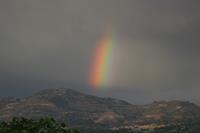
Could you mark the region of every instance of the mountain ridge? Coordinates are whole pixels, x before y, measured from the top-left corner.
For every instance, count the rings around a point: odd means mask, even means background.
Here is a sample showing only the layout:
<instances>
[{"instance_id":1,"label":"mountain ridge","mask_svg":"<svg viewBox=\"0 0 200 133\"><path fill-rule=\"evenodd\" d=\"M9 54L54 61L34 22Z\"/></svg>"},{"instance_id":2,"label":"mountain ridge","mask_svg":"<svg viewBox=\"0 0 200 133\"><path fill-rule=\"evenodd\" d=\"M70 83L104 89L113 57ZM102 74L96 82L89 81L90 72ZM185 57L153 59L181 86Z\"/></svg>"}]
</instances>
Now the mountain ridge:
<instances>
[{"instance_id":1,"label":"mountain ridge","mask_svg":"<svg viewBox=\"0 0 200 133\"><path fill-rule=\"evenodd\" d=\"M0 119L4 120L8 120L16 116L21 118L21 116L26 117L37 118L45 116L52 117L59 121L63 121L67 122L71 126L85 127L90 126L94 127L99 126L107 127L128 126L149 124L158 123L162 123L173 122L182 120L187 119L193 119L200 118L200 107L192 103L188 102L175 100L169 101L156 101L150 104L142 105L134 105L127 102L123 100L119 100L114 98L104 98L82 93L82 92L67 88L60 88L52 89L54 88L40 91L31 96L18 100L19 99L6 101L0 100Z\"/></svg>"}]
</instances>

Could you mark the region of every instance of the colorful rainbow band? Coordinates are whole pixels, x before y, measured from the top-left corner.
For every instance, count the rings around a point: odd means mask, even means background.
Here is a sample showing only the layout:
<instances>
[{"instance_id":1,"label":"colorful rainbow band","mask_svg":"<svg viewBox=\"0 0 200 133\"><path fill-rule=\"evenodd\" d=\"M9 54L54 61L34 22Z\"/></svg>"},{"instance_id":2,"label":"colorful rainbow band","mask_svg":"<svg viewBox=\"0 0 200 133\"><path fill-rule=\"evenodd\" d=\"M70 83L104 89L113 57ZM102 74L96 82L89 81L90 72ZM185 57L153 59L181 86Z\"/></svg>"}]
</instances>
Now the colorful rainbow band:
<instances>
[{"instance_id":1,"label":"colorful rainbow band","mask_svg":"<svg viewBox=\"0 0 200 133\"><path fill-rule=\"evenodd\" d=\"M98 41L97 47L94 54L94 58L93 60L91 73L89 79L89 83L92 88L95 88L104 87L109 84L109 81L111 77L110 73L112 68L112 58L112 46L113 48L112 42L113 44L112 35L110 31L108 32L107 32L99 42Z\"/></svg>"}]
</instances>

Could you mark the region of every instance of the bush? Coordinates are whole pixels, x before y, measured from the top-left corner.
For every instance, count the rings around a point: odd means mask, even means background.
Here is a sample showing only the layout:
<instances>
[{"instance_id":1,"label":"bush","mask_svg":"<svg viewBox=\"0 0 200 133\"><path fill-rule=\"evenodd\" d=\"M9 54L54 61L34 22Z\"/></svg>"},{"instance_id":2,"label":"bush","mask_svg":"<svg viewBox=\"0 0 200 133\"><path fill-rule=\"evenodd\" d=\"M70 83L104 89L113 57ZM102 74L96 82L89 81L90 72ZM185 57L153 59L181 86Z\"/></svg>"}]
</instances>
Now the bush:
<instances>
[{"instance_id":1,"label":"bush","mask_svg":"<svg viewBox=\"0 0 200 133\"><path fill-rule=\"evenodd\" d=\"M65 123L58 123L52 118L46 118L36 119L38 120L23 118L24 117L16 118L16 117L11 120L12 121L6 122L4 121L0 122L0 133L79 133L79 131L75 129L68 128Z\"/></svg>"}]
</instances>

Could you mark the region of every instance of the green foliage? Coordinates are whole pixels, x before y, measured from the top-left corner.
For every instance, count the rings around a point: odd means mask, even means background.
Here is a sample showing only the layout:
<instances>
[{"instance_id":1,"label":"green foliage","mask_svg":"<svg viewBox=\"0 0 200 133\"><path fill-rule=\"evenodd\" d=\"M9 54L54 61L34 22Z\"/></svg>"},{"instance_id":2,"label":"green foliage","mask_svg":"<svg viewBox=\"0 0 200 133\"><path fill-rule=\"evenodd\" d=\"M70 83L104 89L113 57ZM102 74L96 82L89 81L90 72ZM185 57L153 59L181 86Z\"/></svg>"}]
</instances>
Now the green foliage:
<instances>
[{"instance_id":1,"label":"green foliage","mask_svg":"<svg viewBox=\"0 0 200 133\"><path fill-rule=\"evenodd\" d=\"M5 121L0 122L0 133L79 133L79 131L75 129L71 129L67 127L65 123L57 123L54 119L50 118L43 118L35 120L31 119L27 119L22 117L18 118L13 118L11 121L7 122L3 122Z\"/></svg>"},{"instance_id":2,"label":"green foliage","mask_svg":"<svg viewBox=\"0 0 200 133\"><path fill-rule=\"evenodd\" d=\"M98 127L90 128L81 128L79 132L79 130L68 128L65 123L59 123L54 120L55 119L50 118L30 119L29 119L21 117L17 118L14 118L10 121L7 122L3 121L0 122L0 133L195 133L199 133L200 129L200 120L188 120L176 122L173 123L161 128L157 128L153 130L141 129L123 129L113 130L109 128L102 128Z\"/></svg>"}]
</instances>

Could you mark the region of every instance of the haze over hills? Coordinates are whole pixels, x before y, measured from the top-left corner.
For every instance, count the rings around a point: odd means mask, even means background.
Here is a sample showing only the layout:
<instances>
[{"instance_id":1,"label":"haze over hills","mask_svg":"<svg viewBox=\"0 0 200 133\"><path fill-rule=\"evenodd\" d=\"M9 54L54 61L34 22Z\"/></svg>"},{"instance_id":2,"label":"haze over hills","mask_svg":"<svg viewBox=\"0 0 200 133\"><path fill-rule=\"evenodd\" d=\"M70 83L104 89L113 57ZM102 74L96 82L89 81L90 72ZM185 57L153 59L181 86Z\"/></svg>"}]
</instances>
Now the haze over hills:
<instances>
[{"instance_id":1,"label":"haze over hills","mask_svg":"<svg viewBox=\"0 0 200 133\"><path fill-rule=\"evenodd\" d=\"M4 120L8 120L15 116L19 116L35 118L39 118L45 116L52 117L59 121L63 121L67 122L70 126L81 127L97 127L97 126L113 128L114 127L139 126L153 124L158 123L162 124L171 123L187 119L195 119L200 118L200 107L194 104L189 102L179 101L156 101L150 104L146 105L133 105L125 101L111 98L103 98L90 95L79 92L72 89L61 88L57 89L49 89L41 91L29 97L21 99L0 99L0 119Z\"/></svg>"}]
</instances>

